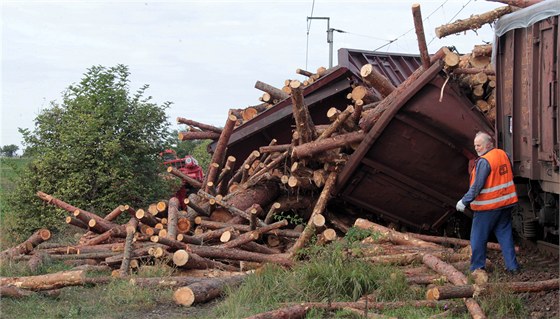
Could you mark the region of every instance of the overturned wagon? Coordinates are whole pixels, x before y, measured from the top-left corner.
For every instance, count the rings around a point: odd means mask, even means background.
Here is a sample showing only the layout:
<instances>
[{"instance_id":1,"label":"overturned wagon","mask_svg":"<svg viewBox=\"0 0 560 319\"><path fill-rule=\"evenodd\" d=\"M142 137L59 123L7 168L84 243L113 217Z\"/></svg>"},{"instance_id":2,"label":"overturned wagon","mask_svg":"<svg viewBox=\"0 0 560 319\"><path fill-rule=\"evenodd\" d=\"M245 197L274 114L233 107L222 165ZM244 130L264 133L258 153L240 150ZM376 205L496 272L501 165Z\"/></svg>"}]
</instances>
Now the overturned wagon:
<instances>
[{"instance_id":1,"label":"overturned wagon","mask_svg":"<svg viewBox=\"0 0 560 319\"><path fill-rule=\"evenodd\" d=\"M441 61L437 59L429 69L414 72L420 65L418 57L342 49L339 53L340 64L315 87L309 87L304 90L305 101L315 125L329 123L325 114L329 106L343 110L349 102L346 98L352 87L363 83L358 71L365 64L369 64L388 79L397 89L384 98L374 89L371 98L384 108L381 114L377 107L364 112L360 124L366 136L349 157L339 173L331 204L342 204L355 207L361 212L374 214L387 220L418 229L436 229L442 226L454 209L455 204L468 187L468 162L476 157L474 150L464 145L472 145L472 139L477 131L493 132L493 126L484 116L453 83L447 81ZM287 99L235 129L228 145L228 154L243 158L252 150L267 145L272 138L280 139L282 143L289 143L294 123L291 113L291 101ZM377 113L381 116L372 120L366 112Z\"/></svg>"}]
</instances>

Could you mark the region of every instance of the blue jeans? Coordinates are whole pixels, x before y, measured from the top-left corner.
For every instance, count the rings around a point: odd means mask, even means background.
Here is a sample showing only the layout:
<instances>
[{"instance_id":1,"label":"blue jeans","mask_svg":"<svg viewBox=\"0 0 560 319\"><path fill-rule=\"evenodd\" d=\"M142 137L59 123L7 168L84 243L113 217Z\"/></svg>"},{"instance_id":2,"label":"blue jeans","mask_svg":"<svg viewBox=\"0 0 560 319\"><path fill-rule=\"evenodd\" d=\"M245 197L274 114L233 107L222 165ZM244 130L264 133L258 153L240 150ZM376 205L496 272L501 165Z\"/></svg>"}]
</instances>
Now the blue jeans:
<instances>
[{"instance_id":1,"label":"blue jeans","mask_svg":"<svg viewBox=\"0 0 560 319\"><path fill-rule=\"evenodd\" d=\"M512 232L511 215L514 206L507 207L488 211L475 211L473 215L472 225L470 239L472 249L472 253L470 271L485 267L486 255L486 248L489 237L492 231L494 233L500 245L505 264L507 270L516 270L519 266L516 257Z\"/></svg>"}]
</instances>

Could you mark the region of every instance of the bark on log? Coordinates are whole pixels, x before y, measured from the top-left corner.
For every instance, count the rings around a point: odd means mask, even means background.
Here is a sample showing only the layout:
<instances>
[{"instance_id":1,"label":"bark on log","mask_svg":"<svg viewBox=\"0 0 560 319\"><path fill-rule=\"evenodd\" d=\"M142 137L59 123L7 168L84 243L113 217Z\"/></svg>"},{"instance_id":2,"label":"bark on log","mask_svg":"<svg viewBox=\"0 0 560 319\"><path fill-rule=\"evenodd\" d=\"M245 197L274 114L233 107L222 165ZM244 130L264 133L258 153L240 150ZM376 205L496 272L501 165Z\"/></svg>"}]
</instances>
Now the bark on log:
<instances>
[{"instance_id":1,"label":"bark on log","mask_svg":"<svg viewBox=\"0 0 560 319\"><path fill-rule=\"evenodd\" d=\"M299 144L307 143L315 139L317 135L315 127L313 123L307 106L304 101L303 90L299 81L295 80L289 83L292 90L292 109L293 115L295 122L295 129L299 134Z\"/></svg>"},{"instance_id":2,"label":"bark on log","mask_svg":"<svg viewBox=\"0 0 560 319\"><path fill-rule=\"evenodd\" d=\"M176 176L180 178L187 183L197 189L199 189L202 187L202 183L199 181L185 174L179 170L171 166L167 168L167 172Z\"/></svg>"},{"instance_id":3,"label":"bark on log","mask_svg":"<svg viewBox=\"0 0 560 319\"><path fill-rule=\"evenodd\" d=\"M221 206L225 208L233 214L244 218L249 221L250 221L251 217L248 213L230 204L218 199L210 194L206 193L199 189L198 193L199 195L204 197L208 199L212 199L215 200L216 204ZM258 219L256 222L259 227L265 226L266 225L262 220Z\"/></svg>"},{"instance_id":4,"label":"bark on log","mask_svg":"<svg viewBox=\"0 0 560 319\"><path fill-rule=\"evenodd\" d=\"M153 239L153 241L166 245L175 250L183 249L187 251L192 252L202 257L211 258L252 261L259 262L271 262L286 266L290 266L294 263L283 254L270 255L250 252L233 248L231 249L225 249L209 246L201 246L185 244L180 242L171 240L167 238L158 237Z\"/></svg>"},{"instance_id":5,"label":"bark on log","mask_svg":"<svg viewBox=\"0 0 560 319\"><path fill-rule=\"evenodd\" d=\"M411 237L411 236L391 229L378 224L374 223L362 218L359 218L355 220L354 226L359 228L372 230L379 233L385 237L392 242L399 245L411 245L421 247L440 249L442 248L441 246L415 238Z\"/></svg>"},{"instance_id":6,"label":"bark on log","mask_svg":"<svg viewBox=\"0 0 560 319\"><path fill-rule=\"evenodd\" d=\"M471 30L475 30L479 28L485 24L493 22L499 18L504 15L512 12L513 10L511 6L503 6L505 7L500 7L488 12L478 15L473 15L469 18L464 20L458 20L452 23L443 25L435 29L436 36L439 38L445 37L445 36L458 33L464 31Z\"/></svg>"},{"instance_id":7,"label":"bark on log","mask_svg":"<svg viewBox=\"0 0 560 319\"><path fill-rule=\"evenodd\" d=\"M360 131L343 134L328 138L323 139L318 141L314 141L296 146L292 150L291 157L297 159L307 158L312 157L317 154L356 143L360 142L365 138L365 133L360 130Z\"/></svg>"},{"instance_id":8,"label":"bark on log","mask_svg":"<svg viewBox=\"0 0 560 319\"><path fill-rule=\"evenodd\" d=\"M178 133L178 138L180 141L193 140L202 140L206 139L217 140L220 136L220 134L215 132L206 131L196 132L187 131L183 131Z\"/></svg>"},{"instance_id":9,"label":"bark on log","mask_svg":"<svg viewBox=\"0 0 560 319\"><path fill-rule=\"evenodd\" d=\"M234 128L237 119L235 115L230 114L223 129L217 142L215 150L212 156L211 163L217 163L219 167L210 166L204 180L203 185L207 185L207 182L213 182L216 186L216 180L218 172L223 164L223 159L225 155L225 151ZM208 192L208 187L206 186L204 191Z\"/></svg>"},{"instance_id":10,"label":"bark on log","mask_svg":"<svg viewBox=\"0 0 560 319\"><path fill-rule=\"evenodd\" d=\"M290 249L290 253L292 257L296 256L298 251L305 246L305 245L314 234L316 230L315 224L313 222L313 218L315 215L322 214L331 196L331 190L334 186L336 181L337 173L338 172L334 171L329 174L326 182L324 187L314 207L310 218L306 226L301 235Z\"/></svg>"},{"instance_id":11,"label":"bark on log","mask_svg":"<svg viewBox=\"0 0 560 319\"><path fill-rule=\"evenodd\" d=\"M426 42L421 13L420 4L416 3L412 5L412 11L414 24L418 42L419 50L423 67L427 69L431 66Z\"/></svg>"},{"instance_id":12,"label":"bark on log","mask_svg":"<svg viewBox=\"0 0 560 319\"><path fill-rule=\"evenodd\" d=\"M126 234L123 256L121 266L119 270L120 276L128 276L130 269L130 264L133 248L133 241L137 226L138 226L138 220L132 219L130 223L126 226L126 230L127 236Z\"/></svg>"},{"instance_id":13,"label":"bark on log","mask_svg":"<svg viewBox=\"0 0 560 319\"><path fill-rule=\"evenodd\" d=\"M382 98L387 96L395 90L395 86L383 75L374 69L373 65L369 64L365 64L360 70L360 74L365 83L376 89L380 94Z\"/></svg>"},{"instance_id":14,"label":"bark on log","mask_svg":"<svg viewBox=\"0 0 560 319\"><path fill-rule=\"evenodd\" d=\"M185 124L190 126L194 126L201 129L203 131L210 131L215 133L220 134L222 133L222 129L219 128L211 125L205 124L192 120L180 117L177 117L177 123Z\"/></svg>"},{"instance_id":15,"label":"bark on log","mask_svg":"<svg viewBox=\"0 0 560 319\"><path fill-rule=\"evenodd\" d=\"M189 307L194 304L207 302L221 296L227 286L236 286L242 283L246 276L239 275L241 276L234 276L227 278L213 278L198 282L185 287L181 287L174 292L173 297L174 301L179 305Z\"/></svg>"},{"instance_id":16,"label":"bark on log","mask_svg":"<svg viewBox=\"0 0 560 319\"><path fill-rule=\"evenodd\" d=\"M0 260L7 258L12 258L19 255L26 254L32 251L34 247L47 240L51 238L51 233L47 228L43 228L38 230L34 233L26 240L22 243L14 247L5 250L0 253Z\"/></svg>"},{"instance_id":17,"label":"bark on log","mask_svg":"<svg viewBox=\"0 0 560 319\"><path fill-rule=\"evenodd\" d=\"M117 207L103 218L104 219L108 221L112 221L119 217L125 210L123 205L120 205Z\"/></svg>"},{"instance_id":18,"label":"bark on log","mask_svg":"<svg viewBox=\"0 0 560 319\"><path fill-rule=\"evenodd\" d=\"M245 318L246 319L300 319L305 318L307 312L312 308L300 305L289 305L291 306L286 306L278 309L265 312L253 315Z\"/></svg>"},{"instance_id":19,"label":"bark on log","mask_svg":"<svg viewBox=\"0 0 560 319\"><path fill-rule=\"evenodd\" d=\"M273 99L283 100L289 98L289 94L288 94L280 89L277 88L263 82L259 81L258 80L255 84L255 88L256 88L262 91L270 94Z\"/></svg>"},{"instance_id":20,"label":"bark on log","mask_svg":"<svg viewBox=\"0 0 560 319\"><path fill-rule=\"evenodd\" d=\"M0 286L12 285L21 288L35 291L55 289L65 287L67 286L80 285L84 284L85 280L85 271L64 271L60 272L36 276L16 277L0 277Z\"/></svg>"},{"instance_id":21,"label":"bark on log","mask_svg":"<svg viewBox=\"0 0 560 319\"><path fill-rule=\"evenodd\" d=\"M188 269L217 269L231 271L238 271L238 268L233 266L229 265L216 261L206 258L200 256L192 252L188 252L185 250L181 249L173 252L173 263L177 266L181 268Z\"/></svg>"},{"instance_id":22,"label":"bark on log","mask_svg":"<svg viewBox=\"0 0 560 319\"><path fill-rule=\"evenodd\" d=\"M439 244L451 244L460 246L465 247L470 245L470 241L456 238L446 237L435 236L413 233L406 233L407 235L424 241L431 242ZM501 251L499 243L487 242L487 249ZM515 251L519 253L519 247L515 245Z\"/></svg>"},{"instance_id":23,"label":"bark on log","mask_svg":"<svg viewBox=\"0 0 560 319\"><path fill-rule=\"evenodd\" d=\"M222 244L217 246L223 248L233 248L247 243L251 241L257 240L263 234L272 230L280 228L288 225L288 220L283 220L272 224L263 226L249 232L247 232L239 236L235 239Z\"/></svg>"},{"instance_id":24,"label":"bark on log","mask_svg":"<svg viewBox=\"0 0 560 319\"><path fill-rule=\"evenodd\" d=\"M177 226L179 211L179 202L178 198L174 197L173 197L169 200L168 215L168 223L167 228L168 232L167 236L172 239L176 239L177 235Z\"/></svg>"},{"instance_id":25,"label":"bark on log","mask_svg":"<svg viewBox=\"0 0 560 319\"><path fill-rule=\"evenodd\" d=\"M495 71L491 69L475 68L456 68L451 71L455 74L474 74L483 73L487 75L495 75Z\"/></svg>"},{"instance_id":26,"label":"bark on log","mask_svg":"<svg viewBox=\"0 0 560 319\"><path fill-rule=\"evenodd\" d=\"M176 276L172 277L159 277L143 278L139 277L130 279L129 283L135 286L142 287L151 287L170 288L174 288L191 284L205 280L205 278L198 277L180 276Z\"/></svg>"},{"instance_id":27,"label":"bark on log","mask_svg":"<svg viewBox=\"0 0 560 319\"><path fill-rule=\"evenodd\" d=\"M480 286L475 285L440 286L429 289L426 295L428 300L441 300L457 298L466 298L475 297L479 295L489 293L493 291L502 291L504 290L516 293L536 292L554 290L560 289L560 279L557 278L549 280L532 282L514 282L492 283Z\"/></svg>"},{"instance_id":28,"label":"bark on log","mask_svg":"<svg viewBox=\"0 0 560 319\"><path fill-rule=\"evenodd\" d=\"M233 224L205 220L196 218L194 222L206 228L217 229L227 227L231 227L235 229L240 231L247 232L251 231L249 225ZM290 238L298 238L301 234L301 232L289 229L275 229L265 233L268 234L273 234L279 236Z\"/></svg>"},{"instance_id":29,"label":"bark on log","mask_svg":"<svg viewBox=\"0 0 560 319\"><path fill-rule=\"evenodd\" d=\"M435 271L447 277L448 281L456 285L463 285L467 284L467 278L462 273L457 270L452 266L444 262L440 259L434 256L429 254L425 254L422 259L423 263ZM474 319L479 319L486 318L484 313L478 304L475 300L471 298L466 298L464 302L469 312Z\"/></svg>"}]
</instances>

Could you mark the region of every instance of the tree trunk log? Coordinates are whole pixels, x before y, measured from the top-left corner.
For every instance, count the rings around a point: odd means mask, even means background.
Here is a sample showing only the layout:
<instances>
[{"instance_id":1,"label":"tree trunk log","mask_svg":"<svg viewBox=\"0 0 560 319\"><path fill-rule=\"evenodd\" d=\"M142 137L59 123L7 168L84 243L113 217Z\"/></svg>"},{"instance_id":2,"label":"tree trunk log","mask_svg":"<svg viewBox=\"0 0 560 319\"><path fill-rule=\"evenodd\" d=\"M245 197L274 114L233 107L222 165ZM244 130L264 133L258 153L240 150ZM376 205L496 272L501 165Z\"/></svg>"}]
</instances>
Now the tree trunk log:
<instances>
[{"instance_id":1,"label":"tree trunk log","mask_svg":"<svg viewBox=\"0 0 560 319\"><path fill-rule=\"evenodd\" d=\"M179 170L171 166L167 168L167 172L176 176L180 178L187 183L197 189L199 189L202 187L202 183L199 181L185 174Z\"/></svg>"},{"instance_id":2,"label":"tree trunk log","mask_svg":"<svg viewBox=\"0 0 560 319\"><path fill-rule=\"evenodd\" d=\"M406 235L425 241L440 244L451 244L460 246L465 247L470 245L470 241L456 238L446 237L435 236L413 233L406 233ZM499 243L487 242L487 249L501 251ZM519 253L519 247L517 245L514 250Z\"/></svg>"},{"instance_id":3,"label":"tree trunk log","mask_svg":"<svg viewBox=\"0 0 560 319\"><path fill-rule=\"evenodd\" d=\"M138 220L132 219L126 227L126 231L127 235L126 234L123 256L121 266L119 270L121 276L128 276L130 268L130 264L133 248L133 241L137 226L138 226Z\"/></svg>"},{"instance_id":4,"label":"tree trunk log","mask_svg":"<svg viewBox=\"0 0 560 319\"><path fill-rule=\"evenodd\" d=\"M200 219L195 219L195 223L207 228L216 229L227 227L231 227L235 229L240 231L247 232L251 231L250 227L249 225L233 224L211 221ZM269 234L273 234L279 236L290 238L298 238L301 234L301 232L289 229L274 229L266 233Z\"/></svg>"},{"instance_id":5,"label":"tree trunk log","mask_svg":"<svg viewBox=\"0 0 560 319\"><path fill-rule=\"evenodd\" d=\"M220 134L222 133L222 129L219 128L211 125L205 124L192 120L180 117L177 117L177 123L185 124L190 126L194 126L201 129L203 131L210 131L215 133Z\"/></svg>"},{"instance_id":6,"label":"tree trunk log","mask_svg":"<svg viewBox=\"0 0 560 319\"><path fill-rule=\"evenodd\" d=\"M295 80L289 83L292 90L292 109L293 115L295 122L295 129L299 134L299 144L308 143L315 139L316 135L316 131L313 123L307 106L304 101L303 90L299 81Z\"/></svg>"},{"instance_id":7,"label":"tree trunk log","mask_svg":"<svg viewBox=\"0 0 560 319\"><path fill-rule=\"evenodd\" d=\"M392 242L399 245L411 245L421 247L433 248L437 249L441 249L442 247L433 243L428 242L418 239L383 226L369 221L365 219L359 218L355 220L354 226L359 228L372 230L379 233L386 238Z\"/></svg>"},{"instance_id":8,"label":"tree trunk log","mask_svg":"<svg viewBox=\"0 0 560 319\"><path fill-rule=\"evenodd\" d=\"M515 282L493 283L480 286L476 285L443 286L440 286L429 289L426 295L428 300L440 300L458 298L466 298L475 297L479 295L494 291L501 291L505 290L517 293L536 292L560 289L560 279L556 278L550 280L531 282Z\"/></svg>"},{"instance_id":9,"label":"tree trunk log","mask_svg":"<svg viewBox=\"0 0 560 319\"><path fill-rule=\"evenodd\" d=\"M207 302L221 296L227 286L236 286L242 283L246 276L239 275L241 276L234 276L227 278L213 278L191 284L188 286L179 288L174 292L173 299L179 305L189 307L194 304Z\"/></svg>"},{"instance_id":10,"label":"tree trunk log","mask_svg":"<svg viewBox=\"0 0 560 319\"><path fill-rule=\"evenodd\" d=\"M258 239L263 234L272 230L280 228L285 226L288 224L287 220L283 220L269 225L265 225L249 232L244 233L235 239L222 244L217 246L223 248L233 248Z\"/></svg>"},{"instance_id":11,"label":"tree trunk log","mask_svg":"<svg viewBox=\"0 0 560 319\"><path fill-rule=\"evenodd\" d=\"M380 94L383 98L387 96L396 89L394 85L383 75L374 69L373 65L369 64L365 64L360 70L360 74L365 83L376 89Z\"/></svg>"},{"instance_id":12,"label":"tree trunk log","mask_svg":"<svg viewBox=\"0 0 560 319\"><path fill-rule=\"evenodd\" d=\"M338 135L333 137L327 138L317 141L313 141L293 147L291 155L292 158L300 159L312 157L317 154L320 153L349 145L360 142L365 138L365 134L362 130L354 132Z\"/></svg>"},{"instance_id":13,"label":"tree trunk log","mask_svg":"<svg viewBox=\"0 0 560 319\"><path fill-rule=\"evenodd\" d=\"M202 140L207 139L216 140L220 137L220 133L206 131L196 132L187 131L183 131L178 133L178 138L180 141L193 140Z\"/></svg>"},{"instance_id":14,"label":"tree trunk log","mask_svg":"<svg viewBox=\"0 0 560 319\"><path fill-rule=\"evenodd\" d=\"M55 289L68 286L81 285L85 282L85 271L64 271L55 273L35 276L19 277L0 277L0 286L12 285L24 289L32 290L34 291Z\"/></svg>"},{"instance_id":15,"label":"tree trunk log","mask_svg":"<svg viewBox=\"0 0 560 319\"><path fill-rule=\"evenodd\" d=\"M179 208L180 204L178 199L179 198L173 197L169 200L168 213L168 220L167 229L168 233L167 236L172 239L176 239L178 231L177 227L178 223L179 213Z\"/></svg>"},{"instance_id":16,"label":"tree trunk log","mask_svg":"<svg viewBox=\"0 0 560 319\"><path fill-rule=\"evenodd\" d=\"M208 192L209 190L206 182L213 182L216 186L216 180L218 172L221 168L223 164L223 159L225 155L225 151L234 128L237 119L235 115L230 114L223 129L217 142L215 150L212 156L211 163L217 163L218 167L214 166L210 166L204 180L203 184L205 187L205 191Z\"/></svg>"},{"instance_id":17,"label":"tree trunk log","mask_svg":"<svg viewBox=\"0 0 560 319\"><path fill-rule=\"evenodd\" d=\"M436 36L439 38L445 37L445 36L458 33L464 31L471 30L475 30L481 27L482 25L493 22L502 16L512 12L513 11L512 7L508 6L503 6L505 7L500 7L488 12L478 15L472 15L470 18L462 20L458 20L452 23L440 26L435 29Z\"/></svg>"},{"instance_id":18,"label":"tree trunk log","mask_svg":"<svg viewBox=\"0 0 560 319\"><path fill-rule=\"evenodd\" d=\"M286 99L290 97L287 93L277 88L263 82L259 81L258 80L255 84L255 88L267 93L274 99L282 100Z\"/></svg>"},{"instance_id":19,"label":"tree trunk log","mask_svg":"<svg viewBox=\"0 0 560 319\"><path fill-rule=\"evenodd\" d=\"M34 247L47 240L51 238L51 233L47 228L43 228L38 230L33 234L24 242L14 247L5 250L0 253L0 260L7 258L12 258L19 255L26 254L32 251Z\"/></svg>"},{"instance_id":20,"label":"tree trunk log","mask_svg":"<svg viewBox=\"0 0 560 319\"><path fill-rule=\"evenodd\" d=\"M447 277L448 281L456 285L463 285L467 284L467 278L462 273L457 270L452 266L444 262L440 259L434 256L429 254L425 254L422 259L423 263L435 271ZM468 298L463 301L467 307L467 308L473 319L479 319L486 318L484 313L478 304L473 298Z\"/></svg>"},{"instance_id":21,"label":"tree trunk log","mask_svg":"<svg viewBox=\"0 0 560 319\"><path fill-rule=\"evenodd\" d=\"M288 306L274 310L253 315L245 318L246 319L300 319L305 318L306 314L312 308L299 305L292 305Z\"/></svg>"},{"instance_id":22,"label":"tree trunk log","mask_svg":"<svg viewBox=\"0 0 560 319\"><path fill-rule=\"evenodd\" d=\"M312 213L306 226L301 235L290 249L290 253L292 257L296 256L297 252L304 247L311 237L315 234L316 228L312 218L316 215L322 214L331 196L331 190L334 186L336 181L337 173L338 172L334 171L329 174L326 182L324 187L313 209Z\"/></svg>"},{"instance_id":23,"label":"tree trunk log","mask_svg":"<svg viewBox=\"0 0 560 319\"><path fill-rule=\"evenodd\" d=\"M211 258L252 261L259 262L265 262L265 261L279 264L287 266L290 266L294 263L282 254L270 255L250 252L232 248L233 249L225 249L209 246L201 246L185 244L180 242L161 237L153 236L154 237L153 241L166 245L175 250L183 249L187 251L192 252L202 257Z\"/></svg>"},{"instance_id":24,"label":"tree trunk log","mask_svg":"<svg viewBox=\"0 0 560 319\"><path fill-rule=\"evenodd\" d=\"M177 266L181 268L190 269L217 269L231 271L238 271L238 267L231 266L226 264L202 257L192 252L188 252L185 250L181 249L173 252L173 263Z\"/></svg>"},{"instance_id":25,"label":"tree trunk log","mask_svg":"<svg viewBox=\"0 0 560 319\"><path fill-rule=\"evenodd\" d=\"M412 5L412 11L414 24L418 42L419 50L423 67L427 70L431 65L427 47L424 30L421 13L420 4L416 3Z\"/></svg>"}]
</instances>

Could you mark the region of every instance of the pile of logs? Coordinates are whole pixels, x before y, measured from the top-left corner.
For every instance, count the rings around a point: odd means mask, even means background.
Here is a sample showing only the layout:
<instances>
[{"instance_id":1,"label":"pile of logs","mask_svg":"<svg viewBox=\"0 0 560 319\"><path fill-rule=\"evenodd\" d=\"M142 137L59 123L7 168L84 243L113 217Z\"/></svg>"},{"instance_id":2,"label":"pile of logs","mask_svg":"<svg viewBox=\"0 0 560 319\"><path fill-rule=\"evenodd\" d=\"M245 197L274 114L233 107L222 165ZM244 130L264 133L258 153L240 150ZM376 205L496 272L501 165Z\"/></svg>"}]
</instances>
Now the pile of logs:
<instances>
[{"instance_id":1,"label":"pile of logs","mask_svg":"<svg viewBox=\"0 0 560 319\"><path fill-rule=\"evenodd\" d=\"M439 275L422 276L410 272L410 282L427 284L444 276L454 287L430 292L430 300L461 296L473 317L483 317L480 309L471 297L480 292L480 287L468 286L465 276L445 262L466 262L469 254L458 254L436 244L373 225L364 219L353 220L326 211L338 173L369 130L400 93L434 63L445 63L449 74L467 90L475 102L491 119L494 105L495 74L489 63L491 46L477 46L471 54L461 56L444 47L431 57L427 54L418 6L413 9L423 65L397 88L369 64L362 66L361 73L362 79L347 96L351 103L344 108L331 108L326 115L332 122L327 125L314 125L303 97L303 90L329 72L321 67L314 73L299 69L297 73L308 77L306 81L287 80L281 90L259 81L254 86L264 92L259 106L230 110L224 127L220 128L180 117L177 122L187 125L187 130L179 133L179 140L210 139L216 141L215 150L203 181L195 180L171 167L167 170L171 175L181 179L194 190L182 203L174 196L143 208L121 205L103 216L81 209L45 193L37 192L39 198L68 212L65 222L86 231L78 244L69 246L38 245L51 236L49 230L40 230L23 243L0 253L0 260L28 260L30 267L35 268L47 259L60 260L80 268L45 278L2 278L0 295L27 296L29 292L54 289L67 285L108 282L108 278L87 279L82 272L89 269L111 269L113 277L126 277L136 268L159 261L184 271L203 270L224 273L224 278L203 279L188 275L173 278L153 280L137 278L135 284L181 287L174 293L177 304L189 305L216 297L225 285L238 284L243 280L245 272L266 263L274 263L289 267L298 259L300 250L316 235L318 245L334 241L351 227L374 228L394 245L367 243L370 255L361 257L376 263L385 262L406 264L419 260ZM291 143L278 145L276 140L251 152L247 159L226 157L226 149L234 128L286 99L290 99L294 120ZM120 225L114 221L121 215L129 215L128 222ZM312 305L298 306L296 310L309 309ZM378 92L382 99L374 97L373 91ZM553 284L558 289L558 279Z\"/></svg>"}]
</instances>

